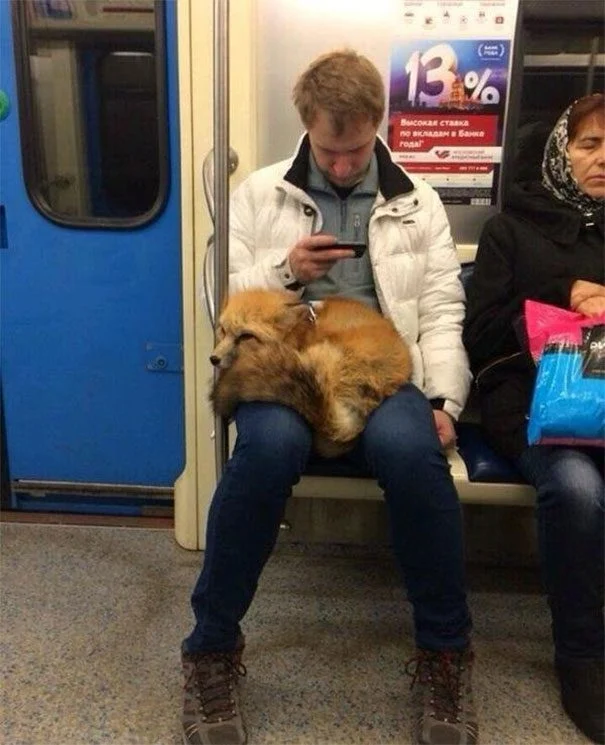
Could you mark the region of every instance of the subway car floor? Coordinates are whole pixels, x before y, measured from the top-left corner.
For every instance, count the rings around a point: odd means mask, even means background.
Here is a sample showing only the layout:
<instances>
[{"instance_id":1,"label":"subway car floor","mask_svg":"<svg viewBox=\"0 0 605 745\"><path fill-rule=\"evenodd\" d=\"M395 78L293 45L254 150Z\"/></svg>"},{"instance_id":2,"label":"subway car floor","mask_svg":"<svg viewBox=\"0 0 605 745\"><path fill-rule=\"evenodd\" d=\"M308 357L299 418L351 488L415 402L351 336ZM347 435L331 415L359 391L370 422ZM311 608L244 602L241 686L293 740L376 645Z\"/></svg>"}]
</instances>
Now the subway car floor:
<instances>
[{"instance_id":1,"label":"subway car floor","mask_svg":"<svg viewBox=\"0 0 605 745\"><path fill-rule=\"evenodd\" d=\"M179 548L170 529L26 523L13 520L1 523L1 574L3 710L0 740L5 745L173 745L181 742L179 727L181 684L179 644L193 622L188 599L204 555ZM256 598L243 625L247 638L242 694L250 745L402 745L410 740L410 678L404 674L405 661L413 654L410 607L403 598L389 549L280 542L263 573ZM474 618L476 661L474 683L483 745L572 745L588 742L563 714L552 669L549 618L536 570L470 566L470 601Z\"/></svg>"}]
</instances>

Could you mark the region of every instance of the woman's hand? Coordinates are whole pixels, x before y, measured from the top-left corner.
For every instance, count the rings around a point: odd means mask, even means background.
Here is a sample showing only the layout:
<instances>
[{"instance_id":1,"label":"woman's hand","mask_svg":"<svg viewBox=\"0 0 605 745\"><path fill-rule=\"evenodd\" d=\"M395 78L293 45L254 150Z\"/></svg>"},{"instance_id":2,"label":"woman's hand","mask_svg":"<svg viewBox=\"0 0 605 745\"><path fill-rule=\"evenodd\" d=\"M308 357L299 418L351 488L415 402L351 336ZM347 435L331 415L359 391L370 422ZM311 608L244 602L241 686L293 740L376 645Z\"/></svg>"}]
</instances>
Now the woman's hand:
<instances>
[{"instance_id":1,"label":"woman's hand","mask_svg":"<svg viewBox=\"0 0 605 745\"><path fill-rule=\"evenodd\" d=\"M324 276L334 265L339 259L350 258L354 257L354 253L351 249L339 248L334 247L338 240L336 236L327 234L315 234L300 239L291 250L288 258L293 274L299 282L305 284Z\"/></svg>"},{"instance_id":2,"label":"woman's hand","mask_svg":"<svg viewBox=\"0 0 605 745\"><path fill-rule=\"evenodd\" d=\"M578 312L586 316L596 316L605 313L605 296L593 296L587 298L578 304L575 309Z\"/></svg>"},{"instance_id":3,"label":"woman's hand","mask_svg":"<svg viewBox=\"0 0 605 745\"><path fill-rule=\"evenodd\" d=\"M605 285L600 284L584 280L576 280L571 287L570 300L570 306L572 310L588 315L595 315L605 309Z\"/></svg>"}]
</instances>

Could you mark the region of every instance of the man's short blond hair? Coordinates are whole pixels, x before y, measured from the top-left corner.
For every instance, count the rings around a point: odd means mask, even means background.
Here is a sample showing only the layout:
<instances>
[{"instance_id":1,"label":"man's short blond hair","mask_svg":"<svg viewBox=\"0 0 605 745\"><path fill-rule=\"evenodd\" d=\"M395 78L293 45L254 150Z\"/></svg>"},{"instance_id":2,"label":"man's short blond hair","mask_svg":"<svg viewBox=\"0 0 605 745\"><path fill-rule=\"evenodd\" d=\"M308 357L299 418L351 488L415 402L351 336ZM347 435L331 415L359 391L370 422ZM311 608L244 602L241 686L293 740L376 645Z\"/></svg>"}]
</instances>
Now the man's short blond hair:
<instances>
[{"instance_id":1,"label":"man's short blond hair","mask_svg":"<svg viewBox=\"0 0 605 745\"><path fill-rule=\"evenodd\" d=\"M306 129L312 127L319 110L323 110L331 116L335 134L339 137L344 131L347 124L360 119L369 119L377 128L384 117L385 105L385 96L384 85L380 74L374 64L367 58L350 49L329 52L315 59L298 79L293 90L293 100Z\"/></svg>"}]
</instances>

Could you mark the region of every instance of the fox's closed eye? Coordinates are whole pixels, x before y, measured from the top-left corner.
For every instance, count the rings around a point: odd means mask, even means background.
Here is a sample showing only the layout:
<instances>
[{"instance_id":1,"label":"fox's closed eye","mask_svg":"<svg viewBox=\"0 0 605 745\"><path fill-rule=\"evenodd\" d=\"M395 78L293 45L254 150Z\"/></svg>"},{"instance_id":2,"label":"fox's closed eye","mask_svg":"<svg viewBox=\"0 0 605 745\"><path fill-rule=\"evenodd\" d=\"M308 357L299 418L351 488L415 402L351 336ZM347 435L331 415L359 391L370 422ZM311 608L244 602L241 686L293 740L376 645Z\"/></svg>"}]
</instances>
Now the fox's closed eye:
<instances>
[{"instance_id":1,"label":"fox's closed eye","mask_svg":"<svg viewBox=\"0 0 605 745\"><path fill-rule=\"evenodd\" d=\"M238 335L237 340L238 342L250 339L255 339L256 337L255 335L249 332L242 332L242 333Z\"/></svg>"}]
</instances>

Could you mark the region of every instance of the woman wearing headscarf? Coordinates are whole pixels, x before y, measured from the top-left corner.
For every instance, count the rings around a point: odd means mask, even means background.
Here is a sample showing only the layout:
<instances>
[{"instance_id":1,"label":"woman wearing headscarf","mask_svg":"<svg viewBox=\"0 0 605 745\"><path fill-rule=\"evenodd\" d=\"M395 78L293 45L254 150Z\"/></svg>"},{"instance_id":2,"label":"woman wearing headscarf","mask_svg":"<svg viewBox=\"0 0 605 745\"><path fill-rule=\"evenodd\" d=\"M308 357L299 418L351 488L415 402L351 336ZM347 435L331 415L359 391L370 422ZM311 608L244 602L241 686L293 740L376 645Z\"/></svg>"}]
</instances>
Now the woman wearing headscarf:
<instances>
[{"instance_id":1,"label":"woman wearing headscarf","mask_svg":"<svg viewBox=\"0 0 605 745\"><path fill-rule=\"evenodd\" d=\"M556 668L563 707L575 724L594 742L604 743L604 636L603 613L604 571L604 451L600 448L537 445L527 446L527 423L536 370L518 331L526 298L591 315L605 311L605 257L604 238L605 162L605 99L601 93L575 101L560 117L545 146L541 181L515 185L505 210L487 222L480 237L474 272L468 288L464 340L471 360L486 438L496 451L512 460L537 493L538 542L546 592L551 612Z\"/></svg>"}]
</instances>

